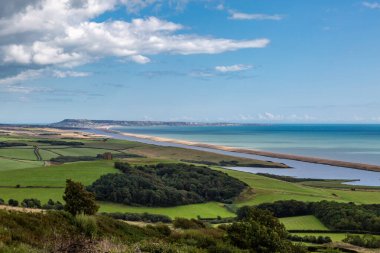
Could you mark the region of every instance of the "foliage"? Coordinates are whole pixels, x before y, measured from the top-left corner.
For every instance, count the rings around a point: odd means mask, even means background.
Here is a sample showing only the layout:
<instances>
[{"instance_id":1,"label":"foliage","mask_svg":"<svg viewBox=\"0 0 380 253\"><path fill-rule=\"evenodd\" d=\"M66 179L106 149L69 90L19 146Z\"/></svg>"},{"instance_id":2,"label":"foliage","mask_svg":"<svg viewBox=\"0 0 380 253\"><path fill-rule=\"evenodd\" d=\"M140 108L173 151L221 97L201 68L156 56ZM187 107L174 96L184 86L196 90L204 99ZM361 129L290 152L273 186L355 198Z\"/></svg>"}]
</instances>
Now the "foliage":
<instances>
[{"instance_id":1,"label":"foliage","mask_svg":"<svg viewBox=\"0 0 380 253\"><path fill-rule=\"evenodd\" d=\"M209 201L215 201L228 202L238 195L248 185L223 173L204 167L185 164L163 164L140 166L132 166L127 163L116 162L115 167L123 172L123 174L109 174L103 176L88 187L88 190L94 192L98 200L127 204L150 206L173 206L186 204L201 203Z\"/></svg>"},{"instance_id":2,"label":"foliage","mask_svg":"<svg viewBox=\"0 0 380 253\"><path fill-rule=\"evenodd\" d=\"M271 211L274 215L274 216L279 218L284 217L300 216L305 215L311 214L311 211L310 204L305 202L293 200L289 200L285 201L277 201L273 203L264 203L257 206L257 208Z\"/></svg>"},{"instance_id":3,"label":"foliage","mask_svg":"<svg viewBox=\"0 0 380 253\"><path fill-rule=\"evenodd\" d=\"M4 205L5 204L4 199L0 198L0 205Z\"/></svg>"},{"instance_id":4,"label":"foliage","mask_svg":"<svg viewBox=\"0 0 380 253\"><path fill-rule=\"evenodd\" d=\"M306 250L301 247L294 245L286 239L288 235L284 226L280 223L278 219L272 216L270 212L265 210L261 210L253 207L244 207L239 209L238 216L239 222L234 223L227 228L227 237L231 244L243 249L247 249L251 252L264 253L288 253L292 252L297 253L306 252Z\"/></svg>"},{"instance_id":5,"label":"foliage","mask_svg":"<svg viewBox=\"0 0 380 253\"><path fill-rule=\"evenodd\" d=\"M350 244L362 247L369 248L380 248L380 240L379 238L372 235L365 235L361 236L357 235L347 235L347 236L343 241Z\"/></svg>"},{"instance_id":6,"label":"foliage","mask_svg":"<svg viewBox=\"0 0 380 253\"><path fill-rule=\"evenodd\" d=\"M64 209L64 205L60 202L59 201L55 202L51 199L49 199L47 203L42 206L43 209L50 210L62 210Z\"/></svg>"},{"instance_id":7,"label":"foliage","mask_svg":"<svg viewBox=\"0 0 380 253\"><path fill-rule=\"evenodd\" d=\"M27 208L41 208L41 201L37 199L32 198L30 199L25 199L21 202L21 206Z\"/></svg>"},{"instance_id":8,"label":"foliage","mask_svg":"<svg viewBox=\"0 0 380 253\"><path fill-rule=\"evenodd\" d=\"M51 158L50 161L58 163L67 163L71 162L86 161L93 161L98 160L98 158L90 156L59 156L57 157Z\"/></svg>"},{"instance_id":9,"label":"foliage","mask_svg":"<svg viewBox=\"0 0 380 253\"><path fill-rule=\"evenodd\" d=\"M360 231L379 232L380 230L380 205L376 204L372 205L357 205L353 203L343 203L324 201L307 203L298 201L291 200L289 201L277 201L273 203L267 203L258 205L257 208L271 211L276 217L287 217L299 215L306 215L310 214L314 215L325 225L331 229L340 230Z\"/></svg>"},{"instance_id":10,"label":"foliage","mask_svg":"<svg viewBox=\"0 0 380 253\"><path fill-rule=\"evenodd\" d=\"M65 192L63 198L66 203L64 209L69 212L73 215L82 214L92 215L96 213L99 208L95 201L95 197L93 193L86 191L84 187L81 183L72 181L69 178L66 182L66 187Z\"/></svg>"},{"instance_id":11,"label":"foliage","mask_svg":"<svg viewBox=\"0 0 380 253\"><path fill-rule=\"evenodd\" d=\"M20 204L19 203L18 201L13 199L9 199L8 201L8 205L16 207Z\"/></svg>"},{"instance_id":12,"label":"foliage","mask_svg":"<svg viewBox=\"0 0 380 253\"><path fill-rule=\"evenodd\" d=\"M321 244L328 243L332 242L331 238L327 236L319 236L309 235L305 236L293 235L290 234L288 237L289 240L299 242L305 242L317 244Z\"/></svg>"},{"instance_id":13,"label":"foliage","mask_svg":"<svg viewBox=\"0 0 380 253\"><path fill-rule=\"evenodd\" d=\"M105 215L111 217L115 219L130 221L138 221L154 223L160 222L165 223L171 223L172 219L169 217L165 215L156 214L142 213L102 213L102 215Z\"/></svg>"},{"instance_id":14,"label":"foliage","mask_svg":"<svg viewBox=\"0 0 380 253\"><path fill-rule=\"evenodd\" d=\"M84 145L84 143L76 141L70 141L54 140L37 140L38 143L48 144L58 146L64 145L62 146L79 146Z\"/></svg>"},{"instance_id":15,"label":"foliage","mask_svg":"<svg viewBox=\"0 0 380 253\"><path fill-rule=\"evenodd\" d=\"M25 143L11 142L0 142L0 148L6 147L10 147L25 146L29 146Z\"/></svg>"},{"instance_id":16,"label":"foliage","mask_svg":"<svg viewBox=\"0 0 380 253\"><path fill-rule=\"evenodd\" d=\"M176 218L175 219L173 222L173 226L176 228L187 229L195 229L204 228L207 226L202 221L194 219Z\"/></svg>"}]
</instances>

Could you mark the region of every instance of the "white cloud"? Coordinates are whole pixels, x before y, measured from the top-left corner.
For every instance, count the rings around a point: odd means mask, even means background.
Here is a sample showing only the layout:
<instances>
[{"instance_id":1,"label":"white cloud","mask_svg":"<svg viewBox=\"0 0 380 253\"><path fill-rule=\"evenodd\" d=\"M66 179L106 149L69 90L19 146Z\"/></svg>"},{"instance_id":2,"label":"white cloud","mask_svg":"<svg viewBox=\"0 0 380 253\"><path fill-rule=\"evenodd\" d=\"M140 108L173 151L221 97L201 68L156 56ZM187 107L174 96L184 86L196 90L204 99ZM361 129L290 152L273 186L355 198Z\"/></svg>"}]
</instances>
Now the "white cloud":
<instances>
[{"instance_id":1,"label":"white cloud","mask_svg":"<svg viewBox=\"0 0 380 253\"><path fill-rule=\"evenodd\" d=\"M40 70L27 70L13 76L0 79L0 85L10 85L23 81L30 79L34 79L39 77L42 75L42 71Z\"/></svg>"},{"instance_id":2,"label":"white cloud","mask_svg":"<svg viewBox=\"0 0 380 253\"><path fill-rule=\"evenodd\" d=\"M235 20L273 20L278 21L283 19L283 16L277 14L273 15L263 14L253 14L238 12L234 11L230 11L230 17L228 18Z\"/></svg>"},{"instance_id":3,"label":"white cloud","mask_svg":"<svg viewBox=\"0 0 380 253\"><path fill-rule=\"evenodd\" d=\"M43 76L48 76L57 78L78 77L85 77L90 75L91 74L87 72L65 71L60 70L40 69L37 70L31 69L22 72L16 75L0 79L0 85L11 85L23 82L23 81L35 79L39 78Z\"/></svg>"},{"instance_id":4,"label":"white cloud","mask_svg":"<svg viewBox=\"0 0 380 253\"><path fill-rule=\"evenodd\" d=\"M364 6L371 9L380 9L380 3L378 2L364 2L362 3L363 5Z\"/></svg>"},{"instance_id":5,"label":"white cloud","mask_svg":"<svg viewBox=\"0 0 380 253\"><path fill-rule=\"evenodd\" d=\"M60 78L75 77L86 77L90 75L90 73L86 72L67 71L65 71L53 70L52 75L54 77Z\"/></svg>"},{"instance_id":6,"label":"white cloud","mask_svg":"<svg viewBox=\"0 0 380 253\"><path fill-rule=\"evenodd\" d=\"M0 63L7 64L50 66L72 67L94 61L104 57L114 57L131 60L137 63L144 64L150 62L149 56L164 53L187 55L194 54L215 54L247 48L262 48L267 46L270 41L265 39L236 40L180 33L184 29L183 25L152 17L141 19L134 19L129 22L118 20L110 20L103 22L95 22L94 18L108 11L112 11L122 4L130 8L142 8L159 1L149 0L40 0L39 4L30 5L8 17L0 18ZM188 1L181 1L183 6Z\"/></svg>"},{"instance_id":7,"label":"white cloud","mask_svg":"<svg viewBox=\"0 0 380 253\"><path fill-rule=\"evenodd\" d=\"M216 66L215 69L216 71L224 73L229 72L235 72L247 70L252 68L253 67L252 65L236 64L237 65L223 66Z\"/></svg>"}]
</instances>

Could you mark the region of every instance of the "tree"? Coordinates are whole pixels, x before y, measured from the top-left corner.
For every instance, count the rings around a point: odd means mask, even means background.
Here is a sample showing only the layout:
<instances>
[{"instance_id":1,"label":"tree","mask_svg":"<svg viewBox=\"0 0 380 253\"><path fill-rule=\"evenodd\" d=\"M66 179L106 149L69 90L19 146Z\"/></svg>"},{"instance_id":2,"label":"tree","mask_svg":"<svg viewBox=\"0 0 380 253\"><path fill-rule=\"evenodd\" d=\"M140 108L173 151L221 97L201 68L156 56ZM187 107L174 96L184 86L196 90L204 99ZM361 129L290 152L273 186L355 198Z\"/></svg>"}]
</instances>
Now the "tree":
<instances>
[{"instance_id":1,"label":"tree","mask_svg":"<svg viewBox=\"0 0 380 253\"><path fill-rule=\"evenodd\" d=\"M227 237L231 243L231 244L240 248L249 250L249 252L262 253L300 253L307 251L298 245L294 245L286 239L288 235L284 226L280 223L278 219L272 216L270 212L265 210L261 210L253 207L244 207L238 210L238 222L233 223L231 226L227 227Z\"/></svg>"},{"instance_id":2,"label":"tree","mask_svg":"<svg viewBox=\"0 0 380 253\"><path fill-rule=\"evenodd\" d=\"M93 193L86 191L83 185L79 182L75 182L70 179L66 179L66 187L65 192L63 198L66 203L64 207L64 210L69 212L73 215L81 214L92 215L96 213L99 208L95 201L95 196Z\"/></svg>"}]
</instances>

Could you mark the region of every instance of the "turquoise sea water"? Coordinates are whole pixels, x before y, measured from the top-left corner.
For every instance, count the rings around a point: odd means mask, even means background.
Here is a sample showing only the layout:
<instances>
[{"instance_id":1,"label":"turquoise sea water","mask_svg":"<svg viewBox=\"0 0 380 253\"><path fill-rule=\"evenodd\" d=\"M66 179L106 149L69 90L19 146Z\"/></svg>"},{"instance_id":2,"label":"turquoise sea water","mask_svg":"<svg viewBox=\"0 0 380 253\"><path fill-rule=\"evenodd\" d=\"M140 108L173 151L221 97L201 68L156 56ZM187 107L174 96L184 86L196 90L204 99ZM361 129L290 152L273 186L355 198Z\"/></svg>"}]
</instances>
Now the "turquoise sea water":
<instances>
[{"instance_id":1,"label":"turquoise sea water","mask_svg":"<svg viewBox=\"0 0 380 253\"><path fill-rule=\"evenodd\" d=\"M282 153L302 155L354 162L359 162L380 165L380 125L287 125L252 125L230 126L200 126L170 127L166 126L117 128L115 130L139 134L193 141L222 145L241 148L247 148Z\"/></svg>"}]
</instances>

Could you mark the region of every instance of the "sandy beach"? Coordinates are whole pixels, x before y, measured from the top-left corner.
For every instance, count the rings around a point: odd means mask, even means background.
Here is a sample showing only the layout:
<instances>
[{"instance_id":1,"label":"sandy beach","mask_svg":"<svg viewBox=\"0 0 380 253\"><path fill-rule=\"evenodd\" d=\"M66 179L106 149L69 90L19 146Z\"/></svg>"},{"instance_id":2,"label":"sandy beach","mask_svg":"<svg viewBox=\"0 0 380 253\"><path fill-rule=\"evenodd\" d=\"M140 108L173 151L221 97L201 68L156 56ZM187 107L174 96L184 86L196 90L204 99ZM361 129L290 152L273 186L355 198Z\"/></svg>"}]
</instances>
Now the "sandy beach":
<instances>
[{"instance_id":1,"label":"sandy beach","mask_svg":"<svg viewBox=\"0 0 380 253\"><path fill-rule=\"evenodd\" d=\"M107 132L115 133L126 136L131 137L150 140L160 142L165 142L178 144L190 146L200 147L232 152L242 153L262 156L270 158L275 158L292 160L320 164L363 170L380 172L380 165L375 165L360 163L348 162L344 161L327 159L314 157L302 156L289 154L277 153L248 149L237 148L220 145L216 145L182 140L166 138L159 137L147 135L135 134L115 131L108 128L101 128L102 131Z\"/></svg>"}]
</instances>

